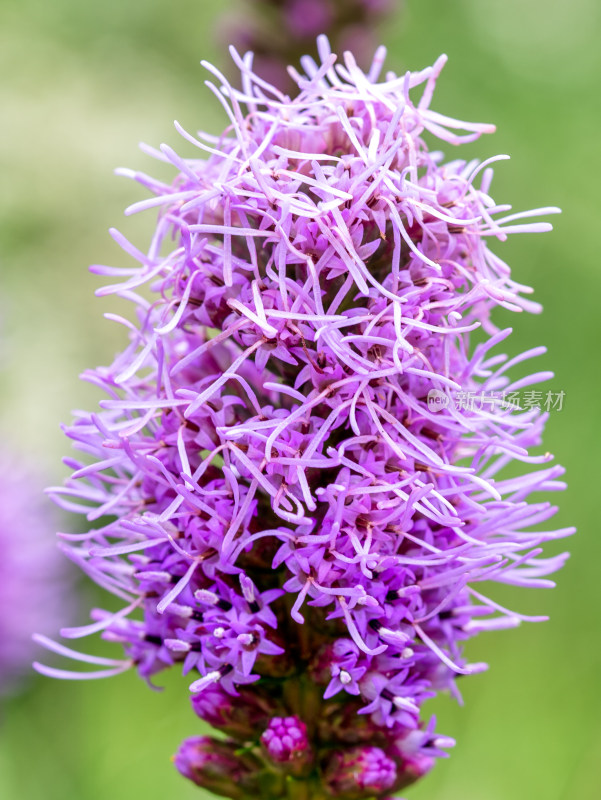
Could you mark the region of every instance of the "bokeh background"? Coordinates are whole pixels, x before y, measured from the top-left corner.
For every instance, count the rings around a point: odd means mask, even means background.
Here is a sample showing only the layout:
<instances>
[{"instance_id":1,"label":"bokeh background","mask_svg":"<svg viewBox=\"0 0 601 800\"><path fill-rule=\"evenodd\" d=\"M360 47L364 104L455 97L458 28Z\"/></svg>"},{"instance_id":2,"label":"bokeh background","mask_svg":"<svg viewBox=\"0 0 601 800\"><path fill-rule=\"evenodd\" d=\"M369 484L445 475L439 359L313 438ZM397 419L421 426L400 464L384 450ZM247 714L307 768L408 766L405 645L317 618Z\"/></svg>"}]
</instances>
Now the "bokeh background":
<instances>
[{"instance_id":1,"label":"bokeh background","mask_svg":"<svg viewBox=\"0 0 601 800\"><path fill-rule=\"evenodd\" d=\"M553 592L504 591L494 596L522 611L551 614L551 622L481 637L470 644L470 659L490 661L491 671L463 683L464 708L444 696L431 703L441 731L457 738L459 747L423 783L406 793L412 800L593 800L601 795L600 639L599 624L601 543L598 534L601 307L601 271L599 261L601 82L601 4L596 0L407 0L382 33L393 70L422 69L444 51L451 58L437 89L434 107L459 118L497 123L498 133L464 149L468 157L510 152L512 160L497 166L494 196L518 209L555 204L565 209L552 234L516 238L497 249L513 267L515 279L533 286L546 311L540 318L504 313L496 322L515 326L513 351L548 344L541 366L557 373L550 389L565 392L564 409L551 414L545 444L566 465L570 488L562 497L558 525L577 524L580 534L568 543L573 555ZM153 226L152 214L122 221L122 208L143 196L134 184L112 176L114 166L156 169L137 148L137 142L180 144L171 123L176 117L186 128L219 131L224 118L204 87L200 58L225 63L214 28L220 15L237 14L246 0L157 0L0 0L0 309L2 349L0 406L2 438L29 452L54 483L63 477L60 457L69 451L58 427L76 407L92 407L100 398L76 377L85 367L108 363L123 343L119 328L101 317L114 303L92 295L100 282L86 270L89 262L120 263L120 252L105 231L113 224L141 243ZM202 731L187 702L187 681L174 675L164 678L165 692L152 693L133 673L103 682L61 683L33 676L23 692L4 703L0 716L0 796L6 800L198 799L204 795L179 777L168 760L182 738ZM95 595L85 586L67 624L83 623Z\"/></svg>"}]
</instances>

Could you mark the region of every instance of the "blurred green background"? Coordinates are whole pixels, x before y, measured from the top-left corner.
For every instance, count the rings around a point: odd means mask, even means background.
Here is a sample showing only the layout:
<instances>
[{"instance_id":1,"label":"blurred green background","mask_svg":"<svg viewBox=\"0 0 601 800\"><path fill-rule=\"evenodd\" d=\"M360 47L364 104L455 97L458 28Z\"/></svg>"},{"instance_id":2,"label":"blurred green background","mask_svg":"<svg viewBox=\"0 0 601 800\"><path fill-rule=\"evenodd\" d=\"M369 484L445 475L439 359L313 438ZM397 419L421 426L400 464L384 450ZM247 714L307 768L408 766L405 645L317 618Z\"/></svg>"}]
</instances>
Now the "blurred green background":
<instances>
[{"instance_id":1,"label":"blurred green background","mask_svg":"<svg viewBox=\"0 0 601 800\"><path fill-rule=\"evenodd\" d=\"M423 68L444 51L451 57L435 96L434 108L460 118L497 123L498 133L464 149L467 157L509 152L513 161L497 166L493 195L518 209L555 204L565 209L552 234L516 238L496 249L512 266L516 280L533 285L546 310L541 317L497 315L498 323L515 325L513 351L544 343L550 348L540 367L556 371L551 389L566 391L564 409L550 418L545 443L567 468L570 489L563 495L557 525L577 524L580 534L568 543L573 555L553 592L503 591L494 595L520 610L551 614L549 623L481 637L470 644L470 659L490 661L491 672L462 681L463 709L444 696L431 703L441 731L457 738L459 747L421 784L406 794L415 800L592 800L601 796L601 753L599 599L601 545L595 538L601 380L599 369L601 272L598 266L600 198L601 4L596 0L411 0L384 31L391 69ZM101 318L115 304L92 296L100 282L85 269L90 262L122 263L119 251L105 231L113 224L141 243L152 228L152 214L122 222L122 207L144 196L135 185L111 174L120 165L158 172L137 147L139 139L154 145L166 140L185 153L171 124L175 117L188 129L219 130L224 120L204 86L200 58L225 63L214 32L218 15L238 13L239 5L225 0L127 0L0 0L0 177L0 314L4 342L0 425L43 464L52 481L61 479L60 456L69 452L58 426L77 407L93 407L99 396L76 377L86 367L108 362L124 342L117 327ZM28 690L4 705L0 720L0 797L6 800L192 799L204 796L177 775L168 760L182 738L201 731L187 702L187 681L167 675L167 691L154 693L132 674L101 682L63 683L32 677ZM89 595L66 623L84 623L93 596Z\"/></svg>"}]
</instances>

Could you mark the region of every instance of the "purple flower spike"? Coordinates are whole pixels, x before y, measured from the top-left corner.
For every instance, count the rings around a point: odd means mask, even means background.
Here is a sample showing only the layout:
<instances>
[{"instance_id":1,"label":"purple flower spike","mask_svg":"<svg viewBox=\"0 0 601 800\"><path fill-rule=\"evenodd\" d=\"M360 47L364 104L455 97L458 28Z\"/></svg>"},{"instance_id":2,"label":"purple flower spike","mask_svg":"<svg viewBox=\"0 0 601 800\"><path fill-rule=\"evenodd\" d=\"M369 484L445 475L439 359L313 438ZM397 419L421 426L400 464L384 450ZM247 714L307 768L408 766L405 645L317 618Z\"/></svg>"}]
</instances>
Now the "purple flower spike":
<instances>
[{"instance_id":1,"label":"purple flower spike","mask_svg":"<svg viewBox=\"0 0 601 800\"><path fill-rule=\"evenodd\" d=\"M114 674L135 665L145 679L178 664L190 685L195 710L253 761L240 797L280 797L298 780L298 796L327 797L326 782L340 797L383 796L416 780L453 744L423 718L423 703L443 689L458 695L456 677L486 670L486 664L466 662L463 644L478 633L542 619L517 613L499 604L481 583L545 588L567 556L542 557L541 544L572 533L547 526L556 509L539 494L562 489L562 468L536 452L548 414L518 395L550 376L542 370L513 381L508 372L544 351L538 347L510 360L496 350L511 331L495 327L492 312L539 311L488 242L501 243L511 233L547 231L550 225L532 219L555 208L514 213L490 197L493 158L482 162L447 159L425 141L434 138L454 147L493 130L492 126L458 121L430 109L433 91L446 57L420 72L380 77L385 50L378 50L368 71L362 72L349 52L339 64L322 36L319 63L305 58L293 101L269 85L232 49L245 88L239 93L212 67L231 124L220 138L179 132L209 158L184 160L166 145L151 153L178 170L172 185L124 170L152 194L128 210L159 209L156 233L143 251L113 230L113 238L140 266L93 268L99 275L122 278L101 291L135 303L137 324L124 320L131 342L112 365L86 374L107 396L97 414L80 413L66 433L83 454L66 486L53 490L59 505L86 515L93 523L88 533L65 537L64 547L73 560L124 603L119 612L94 611L92 624L62 631L69 639L96 632L125 648L125 661L84 655L45 639L51 650L103 667L74 677ZM469 339L481 327L480 344Z\"/></svg>"},{"instance_id":2,"label":"purple flower spike","mask_svg":"<svg viewBox=\"0 0 601 800\"><path fill-rule=\"evenodd\" d=\"M309 755L310 747L307 735L307 728L304 722L295 716L290 717L275 717L270 720L267 728L261 736L261 741L269 757L275 762L280 763L296 761Z\"/></svg>"}]
</instances>

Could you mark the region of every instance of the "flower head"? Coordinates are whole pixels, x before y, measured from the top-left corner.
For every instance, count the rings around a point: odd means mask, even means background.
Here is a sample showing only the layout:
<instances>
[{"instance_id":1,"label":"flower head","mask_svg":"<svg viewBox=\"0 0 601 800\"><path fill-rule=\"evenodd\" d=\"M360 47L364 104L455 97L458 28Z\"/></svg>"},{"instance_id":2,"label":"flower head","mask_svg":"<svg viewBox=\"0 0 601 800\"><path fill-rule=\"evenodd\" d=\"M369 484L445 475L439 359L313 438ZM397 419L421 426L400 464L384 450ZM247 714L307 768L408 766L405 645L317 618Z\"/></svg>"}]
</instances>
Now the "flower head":
<instances>
[{"instance_id":1,"label":"flower head","mask_svg":"<svg viewBox=\"0 0 601 800\"><path fill-rule=\"evenodd\" d=\"M221 137L182 135L210 158L184 160L166 145L153 153L179 170L171 186L124 170L154 195L128 209L160 208L150 248L142 252L114 230L113 237L140 265L123 270L121 281L102 290L135 302L139 324L127 323L131 345L109 366L86 374L108 394L98 414L81 414L66 432L85 456L64 488L54 490L59 503L105 523L71 542L70 556L100 584L125 600L120 613L95 612L93 625L63 632L73 638L95 630L123 645L129 658L124 662L89 657L109 674L135 665L146 679L177 662L190 674L197 713L248 746L258 764L294 750L297 739L280 729L291 726L312 749L317 767L346 796L389 793L424 774L451 743L420 718L423 701L486 665L466 663L463 644L478 631L514 626L529 618L506 609L479 589L481 581L543 587L565 557L541 558L540 543L571 532L540 529L556 509L531 494L561 488L562 469L530 451L539 444L546 414L496 402L481 407L456 403L459 392L480 392L492 397L549 377L541 371L512 384L506 370L542 352L540 347L511 360L493 350L510 332L496 329L490 313L498 306L513 311L538 309L487 242L504 240L509 233L550 229L530 217L557 209L515 213L490 199L493 158L482 163L450 160L427 146L426 136L456 146L494 129L488 125L459 122L429 108L444 57L423 71L380 79L382 48L365 74L348 52L340 65L321 38L319 64L307 58L292 101L251 72L251 58L232 54L242 73L243 91L238 93L213 67L231 124ZM481 326L487 338L474 348L469 334ZM251 696L246 726L235 708ZM523 465L522 475L502 473L511 462ZM120 275L116 268L94 267L101 275ZM323 752L340 752L325 768Z\"/></svg>"}]
</instances>

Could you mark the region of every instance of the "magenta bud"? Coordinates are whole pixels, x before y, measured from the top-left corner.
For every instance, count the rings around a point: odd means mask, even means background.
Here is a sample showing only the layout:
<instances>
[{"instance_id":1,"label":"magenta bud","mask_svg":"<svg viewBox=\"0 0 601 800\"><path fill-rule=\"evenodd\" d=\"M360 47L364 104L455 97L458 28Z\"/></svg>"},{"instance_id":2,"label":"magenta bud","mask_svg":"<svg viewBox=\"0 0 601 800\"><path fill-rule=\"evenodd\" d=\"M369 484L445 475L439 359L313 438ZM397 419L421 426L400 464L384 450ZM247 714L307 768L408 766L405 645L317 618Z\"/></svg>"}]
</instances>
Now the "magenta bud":
<instances>
[{"instance_id":1,"label":"magenta bud","mask_svg":"<svg viewBox=\"0 0 601 800\"><path fill-rule=\"evenodd\" d=\"M255 739L258 731L264 729L269 719L278 709L257 691L250 691L242 689L236 698L227 693L217 683L207 687L201 692L193 696L191 700L194 711L202 720L237 740L243 742Z\"/></svg>"},{"instance_id":2,"label":"magenta bud","mask_svg":"<svg viewBox=\"0 0 601 800\"><path fill-rule=\"evenodd\" d=\"M336 796L344 796L345 800L355 800L384 792L392 788L397 781L397 765L380 747L355 747L333 753L325 769L325 782L331 792Z\"/></svg>"},{"instance_id":3,"label":"magenta bud","mask_svg":"<svg viewBox=\"0 0 601 800\"><path fill-rule=\"evenodd\" d=\"M261 737L261 742L270 758L275 762L279 763L305 761L310 755L310 746L307 736L306 724L296 716L288 717L273 717Z\"/></svg>"},{"instance_id":4,"label":"magenta bud","mask_svg":"<svg viewBox=\"0 0 601 800\"><path fill-rule=\"evenodd\" d=\"M183 742L174 758L175 766L182 775L201 787L223 796L234 798L242 797L243 792L243 784L251 778L252 773L248 766L236 752L239 746L232 742L219 740L205 736L188 738Z\"/></svg>"}]
</instances>

